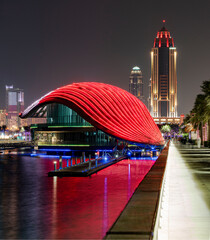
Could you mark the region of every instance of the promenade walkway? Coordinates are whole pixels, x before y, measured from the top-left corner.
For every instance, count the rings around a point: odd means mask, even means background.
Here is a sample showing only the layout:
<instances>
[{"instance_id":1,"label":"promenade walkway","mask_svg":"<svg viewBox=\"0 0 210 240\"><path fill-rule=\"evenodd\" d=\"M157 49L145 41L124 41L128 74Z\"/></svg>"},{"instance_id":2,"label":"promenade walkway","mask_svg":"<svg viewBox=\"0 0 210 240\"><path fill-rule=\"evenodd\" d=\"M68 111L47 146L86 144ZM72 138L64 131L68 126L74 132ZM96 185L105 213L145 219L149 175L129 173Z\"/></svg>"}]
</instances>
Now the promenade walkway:
<instances>
[{"instance_id":1,"label":"promenade walkway","mask_svg":"<svg viewBox=\"0 0 210 240\"><path fill-rule=\"evenodd\" d=\"M184 239L197 240L210 240L210 149L193 149L189 146L185 146L175 145L172 141L169 150L167 165L165 186L164 189L164 196L163 207L161 211L161 217L159 218L158 239L165 240L180 240Z\"/></svg>"}]
</instances>

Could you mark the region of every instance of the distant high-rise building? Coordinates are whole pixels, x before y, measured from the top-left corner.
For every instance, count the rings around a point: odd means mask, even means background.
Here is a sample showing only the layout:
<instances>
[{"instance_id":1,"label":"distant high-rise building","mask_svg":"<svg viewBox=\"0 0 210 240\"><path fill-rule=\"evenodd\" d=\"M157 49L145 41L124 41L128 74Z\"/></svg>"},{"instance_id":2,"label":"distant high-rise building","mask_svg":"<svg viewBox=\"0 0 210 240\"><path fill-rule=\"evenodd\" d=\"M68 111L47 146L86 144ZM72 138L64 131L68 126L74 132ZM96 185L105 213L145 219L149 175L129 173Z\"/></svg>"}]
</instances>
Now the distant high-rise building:
<instances>
[{"instance_id":1,"label":"distant high-rise building","mask_svg":"<svg viewBox=\"0 0 210 240\"><path fill-rule=\"evenodd\" d=\"M170 36L170 32L163 26L159 32L158 30L157 36L154 41L154 45L151 51L151 90L150 109L152 117L170 117L174 118L177 117L177 71L176 67L177 55L176 47L174 46L174 42L172 37ZM164 25L165 23L164 19L163 21Z\"/></svg>"},{"instance_id":2,"label":"distant high-rise building","mask_svg":"<svg viewBox=\"0 0 210 240\"><path fill-rule=\"evenodd\" d=\"M5 125L6 125L6 109L0 109L0 125L1 127Z\"/></svg>"},{"instance_id":3,"label":"distant high-rise building","mask_svg":"<svg viewBox=\"0 0 210 240\"><path fill-rule=\"evenodd\" d=\"M129 92L131 93L139 99L144 102L143 89L143 80L142 73L139 67L136 66L132 68L131 73L129 79Z\"/></svg>"},{"instance_id":4,"label":"distant high-rise building","mask_svg":"<svg viewBox=\"0 0 210 240\"><path fill-rule=\"evenodd\" d=\"M20 113L24 111L24 93L22 89L14 88L13 89L13 85L9 86L6 86L6 116L7 114L6 120L6 124L8 129L13 131L16 130L21 127L21 120L19 117Z\"/></svg>"},{"instance_id":5,"label":"distant high-rise building","mask_svg":"<svg viewBox=\"0 0 210 240\"><path fill-rule=\"evenodd\" d=\"M148 87L149 91L148 102L147 101L148 107L148 109L151 113L151 78L150 78Z\"/></svg>"}]
</instances>

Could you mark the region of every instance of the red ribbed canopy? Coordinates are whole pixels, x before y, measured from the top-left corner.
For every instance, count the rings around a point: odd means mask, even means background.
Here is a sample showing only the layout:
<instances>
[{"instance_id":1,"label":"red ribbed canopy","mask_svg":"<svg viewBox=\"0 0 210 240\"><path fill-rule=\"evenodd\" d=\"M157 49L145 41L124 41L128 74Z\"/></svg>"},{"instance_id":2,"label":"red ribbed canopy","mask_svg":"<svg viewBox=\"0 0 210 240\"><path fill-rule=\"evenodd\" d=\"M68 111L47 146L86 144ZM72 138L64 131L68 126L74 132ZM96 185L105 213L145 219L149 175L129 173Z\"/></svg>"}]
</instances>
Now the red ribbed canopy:
<instances>
[{"instance_id":1,"label":"red ribbed canopy","mask_svg":"<svg viewBox=\"0 0 210 240\"><path fill-rule=\"evenodd\" d=\"M83 82L81 83L74 83L57 89L49 93L34 103L25 110L21 116L21 118L30 117L39 107L52 103L59 103L67 106L75 111L89 123L108 134L127 141L139 143L143 143L157 145L162 145L164 142L162 135L146 107L140 100L128 92L118 87L106 84L94 82Z\"/></svg>"}]
</instances>

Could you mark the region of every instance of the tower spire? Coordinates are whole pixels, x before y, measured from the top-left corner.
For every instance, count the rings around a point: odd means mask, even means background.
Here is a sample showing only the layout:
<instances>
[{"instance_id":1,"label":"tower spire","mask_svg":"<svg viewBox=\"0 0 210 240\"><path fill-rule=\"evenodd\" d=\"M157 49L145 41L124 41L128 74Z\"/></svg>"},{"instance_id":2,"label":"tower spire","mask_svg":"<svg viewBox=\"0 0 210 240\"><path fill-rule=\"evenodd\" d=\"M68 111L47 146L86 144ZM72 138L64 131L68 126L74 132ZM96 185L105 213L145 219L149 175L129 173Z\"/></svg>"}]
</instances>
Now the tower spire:
<instances>
[{"instance_id":1,"label":"tower spire","mask_svg":"<svg viewBox=\"0 0 210 240\"><path fill-rule=\"evenodd\" d=\"M163 27L165 27L165 22L167 21L163 20Z\"/></svg>"}]
</instances>

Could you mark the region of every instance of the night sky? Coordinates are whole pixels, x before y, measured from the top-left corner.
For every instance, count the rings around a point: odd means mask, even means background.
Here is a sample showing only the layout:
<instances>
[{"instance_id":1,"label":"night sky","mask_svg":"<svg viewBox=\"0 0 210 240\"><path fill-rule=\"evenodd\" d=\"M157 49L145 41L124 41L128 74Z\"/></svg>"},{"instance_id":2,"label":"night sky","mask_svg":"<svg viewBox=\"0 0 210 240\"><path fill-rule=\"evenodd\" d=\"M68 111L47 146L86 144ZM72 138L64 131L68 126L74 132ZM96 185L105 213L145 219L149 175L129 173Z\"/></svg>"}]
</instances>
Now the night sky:
<instances>
[{"instance_id":1,"label":"night sky","mask_svg":"<svg viewBox=\"0 0 210 240\"><path fill-rule=\"evenodd\" d=\"M132 67L136 65L141 68L144 78L144 94L148 96L148 86L150 75L150 53L156 33L162 26L162 20L166 19L166 26L174 40L178 55L178 114L188 113L193 106L195 97L200 91L202 81L210 79L210 1L175 1L113 0L40 0L4 0L0 0L0 109L5 107L5 85L13 85L18 88L24 89L25 95L25 107L49 91L61 86L75 82L86 81L96 81L112 84L128 90L129 82L129 75Z\"/></svg>"}]
</instances>

